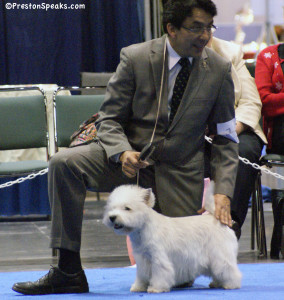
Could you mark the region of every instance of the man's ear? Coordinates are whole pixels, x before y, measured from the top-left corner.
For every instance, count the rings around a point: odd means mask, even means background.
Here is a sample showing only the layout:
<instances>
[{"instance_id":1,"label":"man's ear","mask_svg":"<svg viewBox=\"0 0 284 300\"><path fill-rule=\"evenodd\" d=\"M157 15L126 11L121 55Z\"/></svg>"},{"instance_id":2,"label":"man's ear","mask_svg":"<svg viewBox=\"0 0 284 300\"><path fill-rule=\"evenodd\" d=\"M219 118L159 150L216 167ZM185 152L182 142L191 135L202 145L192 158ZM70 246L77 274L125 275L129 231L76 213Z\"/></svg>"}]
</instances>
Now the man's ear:
<instances>
[{"instance_id":1,"label":"man's ear","mask_svg":"<svg viewBox=\"0 0 284 300\"><path fill-rule=\"evenodd\" d=\"M173 24L169 23L168 23L166 27L167 27L167 30L168 34L171 38L175 38L176 34L176 28Z\"/></svg>"}]
</instances>

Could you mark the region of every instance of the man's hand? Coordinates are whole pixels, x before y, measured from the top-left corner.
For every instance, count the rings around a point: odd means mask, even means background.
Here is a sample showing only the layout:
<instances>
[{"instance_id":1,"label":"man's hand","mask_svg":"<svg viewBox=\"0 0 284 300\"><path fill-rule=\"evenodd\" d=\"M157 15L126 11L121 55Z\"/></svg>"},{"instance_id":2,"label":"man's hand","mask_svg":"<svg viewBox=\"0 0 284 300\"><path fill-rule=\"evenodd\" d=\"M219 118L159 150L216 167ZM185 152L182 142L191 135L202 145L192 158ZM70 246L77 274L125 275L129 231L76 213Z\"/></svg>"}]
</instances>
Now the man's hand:
<instances>
[{"instance_id":1,"label":"man's hand","mask_svg":"<svg viewBox=\"0 0 284 300\"><path fill-rule=\"evenodd\" d=\"M120 160L122 165L122 170L123 172L127 177L131 178L135 177L140 168L145 168L150 165L149 164L147 161L139 161L139 156L140 152L130 151L124 151L120 156Z\"/></svg>"},{"instance_id":2,"label":"man's hand","mask_svg":"<svg viewBox=\"0 0 284 300\"><path fill-rule=\"evenodd\" d=\"M232 225L231 211L230 204L230 200L226 195L220 194L216 194L214 195L215 203L215 217L222 223L229 226L230 228Z\"/></svg>"}]
</instances>

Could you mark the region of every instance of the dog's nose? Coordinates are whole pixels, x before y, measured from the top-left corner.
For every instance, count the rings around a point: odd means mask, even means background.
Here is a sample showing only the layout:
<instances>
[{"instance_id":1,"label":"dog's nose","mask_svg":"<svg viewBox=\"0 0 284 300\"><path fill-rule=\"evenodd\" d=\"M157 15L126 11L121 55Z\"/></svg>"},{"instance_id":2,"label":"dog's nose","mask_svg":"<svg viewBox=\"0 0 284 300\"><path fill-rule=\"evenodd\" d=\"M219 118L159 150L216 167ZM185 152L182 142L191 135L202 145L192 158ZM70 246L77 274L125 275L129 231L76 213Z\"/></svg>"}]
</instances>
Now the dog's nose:
<instances>
[{"instance_id":1,"label":"dog's nose","mask_svg":"<svg viewBox=\"0 0 284 300\"><path fill-rule=\"evenodd\" d=\"M116 216L110 216L109 218L112 223L114 223L114 222L116 218Z\"/></svg>"}]
</instances>

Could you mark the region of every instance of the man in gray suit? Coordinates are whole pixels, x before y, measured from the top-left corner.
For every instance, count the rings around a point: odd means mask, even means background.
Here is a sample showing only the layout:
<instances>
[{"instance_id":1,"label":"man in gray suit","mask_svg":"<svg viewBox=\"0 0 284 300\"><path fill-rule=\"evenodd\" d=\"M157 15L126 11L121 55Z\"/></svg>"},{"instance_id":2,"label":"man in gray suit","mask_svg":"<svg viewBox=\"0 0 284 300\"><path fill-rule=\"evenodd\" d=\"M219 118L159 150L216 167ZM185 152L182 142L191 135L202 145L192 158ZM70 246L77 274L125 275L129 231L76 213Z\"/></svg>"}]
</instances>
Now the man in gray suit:
<instances>
[{"instance_id":1,"label":"man in gray suit","mask_svg":"<svg viewBox=\"0 0 284 300\"><path fill-rule=\"evenodd\" d=\"M144 187L151 187L155 192L157 199L156 209L163 214L174 217L195 215L201 207L203 188L204 162L204 138L206 126L215 136L212 147L211 165L215 188L216 218L231 227L230 200L233 194L238 162L238 140L235 130L234 107L234 88L231 76L231 65L216 53L205 47L211 35L216 8L212 0L177 0L168 2L163 13L163 24L166 36L122 49L120 63L115 74L109 81L104 103L101 108L97 122L98 138L96 142L57 153L50 161L49 174L49 195L52 207L52 220L51 247L59 249L59 266L51 269L47 275L35 282L16 283L13 287L15 291L26 294L79 293L88 292L88 284L80 260L80 251L83 208L87 188L94 188L99 191L110 191L119 184L136 183L136 176L139 171L139 184ZM140 152L150 141L155 150L149 160L139 160ZM186 88L182 92L176 86Z\"/></svg>"}]
</instances>

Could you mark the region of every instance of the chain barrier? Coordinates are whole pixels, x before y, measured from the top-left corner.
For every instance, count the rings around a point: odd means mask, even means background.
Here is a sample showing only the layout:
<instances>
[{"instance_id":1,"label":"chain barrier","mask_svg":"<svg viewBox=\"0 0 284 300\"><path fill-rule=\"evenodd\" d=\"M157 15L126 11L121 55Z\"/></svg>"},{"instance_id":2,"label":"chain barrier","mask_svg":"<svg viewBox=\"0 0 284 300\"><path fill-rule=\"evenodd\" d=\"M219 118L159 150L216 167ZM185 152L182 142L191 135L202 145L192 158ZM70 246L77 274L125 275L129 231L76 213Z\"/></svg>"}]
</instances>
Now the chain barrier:
<instances>
[{"instance_id":1,"label":"chain barrier","mask_svg":"<svg viewBox=\"0 0 284 300\"><path fill-rule=\"evenodd\" d=\"M47 173L48 172L48 168L47 168L35 173L30 174L26 177L23 177L19 178L16 180L5 183L0 185L0 189L8 187L13 185L16 184L24 182L24 181L34 179L35 177L43 175ZM255 169L265 173L273 176L277 178L278 179L284 180L284 176L281 175L277 173L275 173L271 171L264 166L259 166L258 164L254 163L252 163L247 159L239 156L239 159L244 163L251 166ZM210 143L212 143L212 139L209 137L205 136L206 141Z\"/></svg>"},{"instance_id":2,"label":"chain barrier","mask_svg":"<svg viewBox=\"0 0 284 300\"><path fill-rule=\"evenodd\" d=\"M28 176L19 178L16 180L5 183L0 185L0 189L11 186L15 184L21 183L27 180L30 180L35 178L35 177L43 175L47 173L48 172L48 168L47 168L45 169L44 169L36 173L29 174Z\"/></svg>"},{"instance_id":3,"label":"chain barrier","mask_svg":"<svg viewBox=\"0 0 284 300\"><path fill-rule=\"evenodd\" d=\"M267 174L271 175L277 178L278 179L284 180L284 176L281 175L277 173L275 173L271 171L264 166L259 166L258 164L254 163L252 163L247 159L239 156L239 160L240 160L245 164L252 166L253 168L257 170L261 170L261 172L263 172ZM205 136L206 141L210 143L212 143L212 139L209 137Z\"/></svg>"}]
</instances>

